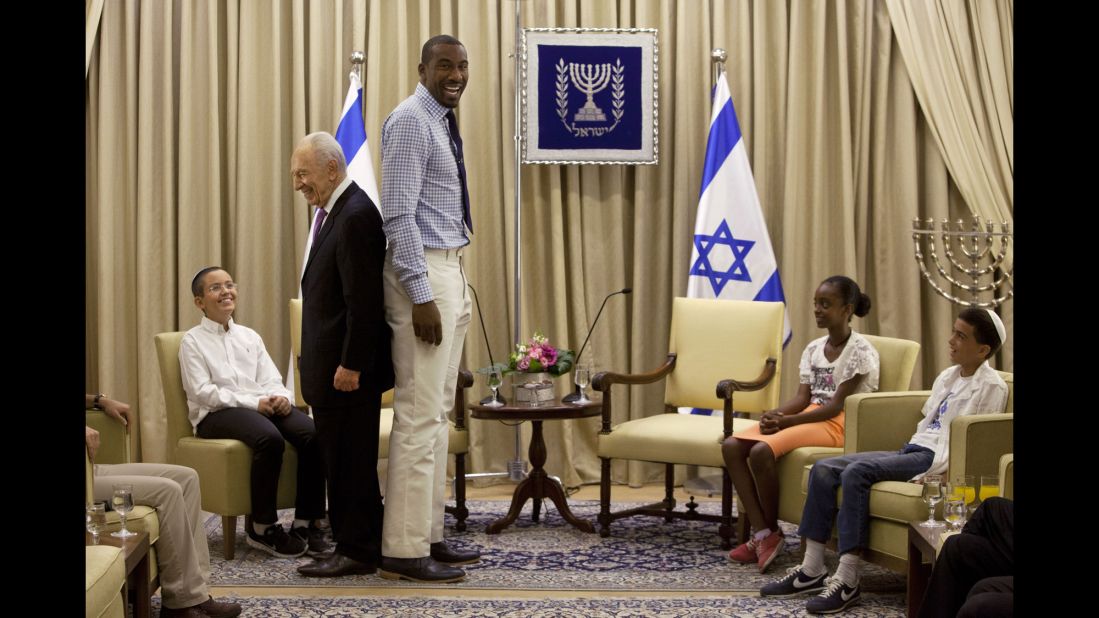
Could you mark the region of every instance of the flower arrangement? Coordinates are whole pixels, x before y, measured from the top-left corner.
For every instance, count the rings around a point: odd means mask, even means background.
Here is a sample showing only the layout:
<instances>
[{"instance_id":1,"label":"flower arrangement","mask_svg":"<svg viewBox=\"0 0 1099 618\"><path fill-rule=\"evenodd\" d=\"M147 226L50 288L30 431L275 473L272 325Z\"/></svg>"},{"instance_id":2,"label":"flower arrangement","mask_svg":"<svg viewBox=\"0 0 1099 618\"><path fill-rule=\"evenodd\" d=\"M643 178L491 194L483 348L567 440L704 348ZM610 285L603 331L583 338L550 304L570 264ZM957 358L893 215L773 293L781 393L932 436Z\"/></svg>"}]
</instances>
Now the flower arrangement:
<instances>
[{"instance_id":1,"label":"flower arrangement","mask_svg":"<svg viewBox=\"0 0 1099 618\"><path fill-rule=\"evenodd\" d=\"M490 373L494 370L499 370L502 375L510 373L548 373L554 376L560 376L571 371L575 355L572 350L557 348L550 344L547 337L536 331L528 342L516 344L515 350L509 356L507 363L499 363L479 370L479 373Z\"/></svg>"}]
</instances>

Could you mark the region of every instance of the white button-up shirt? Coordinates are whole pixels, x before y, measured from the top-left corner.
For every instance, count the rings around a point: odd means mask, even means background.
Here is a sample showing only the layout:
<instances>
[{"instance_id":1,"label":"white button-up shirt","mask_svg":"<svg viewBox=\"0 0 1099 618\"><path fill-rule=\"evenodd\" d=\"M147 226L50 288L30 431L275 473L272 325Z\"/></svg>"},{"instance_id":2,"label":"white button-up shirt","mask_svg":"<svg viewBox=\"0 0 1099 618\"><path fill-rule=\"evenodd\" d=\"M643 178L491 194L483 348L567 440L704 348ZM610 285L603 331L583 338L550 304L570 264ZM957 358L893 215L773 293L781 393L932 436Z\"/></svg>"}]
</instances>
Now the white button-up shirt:
<instances>
[{"instance_id":1,"label":"white button-up shirt","mask_svg":"<svg viewBox=\"0 0 1099 618\"><path fill-rule=\"evenodd\" d=\"M182 339L179 352L182 380L188 403L190 421L194 429L210 413L225 408L242 408L257 409L260 397L281 396L293 402L294 396L283 384L281 374L269 355L261 338L253 329L236 324L230 317L228 329L204 316L199 325L189 330Z\"/></svg>"}]
</instances>

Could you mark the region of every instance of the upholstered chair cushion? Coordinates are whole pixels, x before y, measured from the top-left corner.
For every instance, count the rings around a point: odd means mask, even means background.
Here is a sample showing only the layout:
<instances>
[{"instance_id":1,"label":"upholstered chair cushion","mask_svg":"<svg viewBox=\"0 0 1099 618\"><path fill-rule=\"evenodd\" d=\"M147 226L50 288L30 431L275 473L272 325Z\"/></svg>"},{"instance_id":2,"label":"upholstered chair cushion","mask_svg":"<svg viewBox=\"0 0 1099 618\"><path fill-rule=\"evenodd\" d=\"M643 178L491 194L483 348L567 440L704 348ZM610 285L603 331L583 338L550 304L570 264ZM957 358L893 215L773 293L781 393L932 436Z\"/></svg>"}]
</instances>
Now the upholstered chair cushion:
<instances>
[{"instance_id":1,"label":"upholstered chair cushion","mask_svg":"<svg viewBox=\"0 0 1099 618\"><path fill-rule=\"evenodd\" d=\"M85 580L86 584L86 599L85 604L86 618L124 618L125 606L122 597L122 589L125 582L125 566L124 555L121 549L110 545L86 546Z\"/></svg>"}]
</instances>

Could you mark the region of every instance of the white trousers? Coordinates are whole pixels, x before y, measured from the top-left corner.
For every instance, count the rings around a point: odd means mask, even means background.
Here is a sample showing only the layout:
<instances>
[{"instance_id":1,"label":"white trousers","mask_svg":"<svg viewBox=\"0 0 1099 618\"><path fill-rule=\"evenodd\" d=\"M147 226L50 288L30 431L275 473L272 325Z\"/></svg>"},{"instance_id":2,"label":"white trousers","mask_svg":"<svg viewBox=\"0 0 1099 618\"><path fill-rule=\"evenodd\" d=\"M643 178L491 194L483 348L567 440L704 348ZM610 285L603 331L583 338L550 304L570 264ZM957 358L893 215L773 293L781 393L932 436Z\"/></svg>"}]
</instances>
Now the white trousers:
<instances>
[{"instance_id":1,"label":"white trousers","mask_svg":"<svg viewBox=\"0 0 1099 618\"><path fill-rule=\"evenodd\" d=\"M449 429L447 415L454 405L457 375L467 328L471 318L471 303L461 262L462 249L448 250L424 249L429 281L441 317L443 341L437 346L426 343L415 336L412 320L412 302L392 266L392 253L387 255L384 271L386 318L393 332L392 355L395 374L394 419L390 439L381 555L393 558L419 558L429 556L429 543L442 542Z\"/></svg>"},{"instance_id":2,"label":"white trousers","mask_svg":"<svg viewBox=\"0 0 1099 618\"><path fill-rule=\"evenodd\" d=\"M112 484L132 483L134 504L156 508L161 533L157 542L157 558L163 605L172 609L189 607L206 601L209 597L207 585L210 574L208 545L201 514L201 498L198 474L191 468L168 464L134 463L130 464L102 464L95 466L93 498L98 501L110 501L112 497Z\"/></svg>"}]
</instances>

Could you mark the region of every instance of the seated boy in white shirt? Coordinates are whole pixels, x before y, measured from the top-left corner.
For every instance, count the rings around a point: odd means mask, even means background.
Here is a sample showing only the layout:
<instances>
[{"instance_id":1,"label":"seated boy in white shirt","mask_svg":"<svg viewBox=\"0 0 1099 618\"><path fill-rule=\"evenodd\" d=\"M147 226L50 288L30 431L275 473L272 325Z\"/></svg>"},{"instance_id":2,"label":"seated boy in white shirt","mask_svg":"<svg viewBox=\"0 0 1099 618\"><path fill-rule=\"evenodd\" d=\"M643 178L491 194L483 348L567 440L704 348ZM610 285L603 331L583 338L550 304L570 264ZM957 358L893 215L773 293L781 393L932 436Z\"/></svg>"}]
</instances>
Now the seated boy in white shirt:
<instances>
[{"instance_id":1,"label":"seated boy in white shirt","mask_svg":"<svg viewBox=\"0 0 1099 618\"><path fill-rule=\"evenodd\" d=\"M250 486L252 511L246 542L251 546L280 557L322 554L330 548L318 520L325 518L325 480L322 459L313 419L290 403L292 396L257 332L232 320L239 291L228 272L219 267L207 267L197 273L191 283L195 304L204 314L200 324L188 331L182 339L179 354L183 384L187 396L190 420L196 436L207 439L238 439L253 449ZM289 534L277 523L276 498L285 442L294 445L298 456L295 519Z\"/></svg>"}]
</instances>

